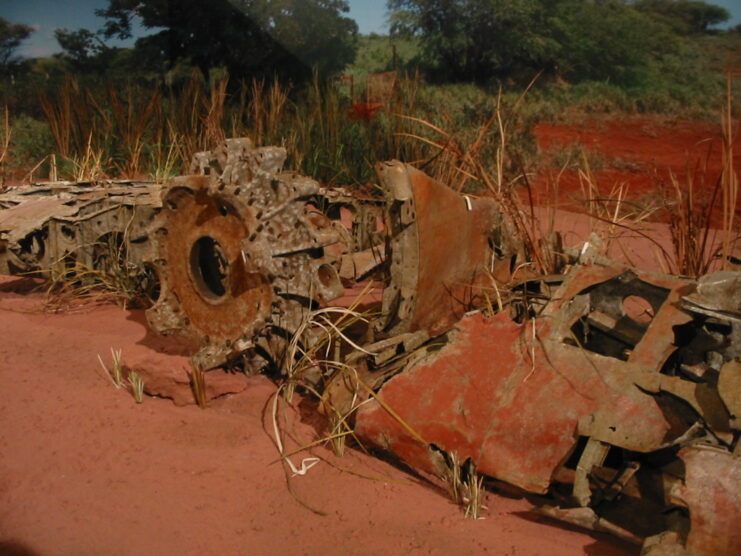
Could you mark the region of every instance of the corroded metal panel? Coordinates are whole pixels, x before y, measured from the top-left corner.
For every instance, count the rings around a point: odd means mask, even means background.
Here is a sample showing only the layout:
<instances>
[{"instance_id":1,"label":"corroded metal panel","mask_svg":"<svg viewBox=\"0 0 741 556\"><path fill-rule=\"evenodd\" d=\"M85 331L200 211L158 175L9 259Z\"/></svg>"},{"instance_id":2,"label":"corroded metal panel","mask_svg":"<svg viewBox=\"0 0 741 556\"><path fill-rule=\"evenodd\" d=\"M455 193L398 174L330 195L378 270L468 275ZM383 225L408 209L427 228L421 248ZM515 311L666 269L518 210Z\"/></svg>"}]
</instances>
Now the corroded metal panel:
<instances>
[{"instance_id":1,"label":"corroded metal panel","mask_svg":"<svg viewBox=\"0 0 741 556\"><path fill-rule=\"evenodd\" d=\"M483 285L490 285L486 275L493 256L489 242L493 231L501 222L502 215L496 202L490 198L472 198L458 193L410 166L396 161L379 165L378 171L389 197L388 215L391 238L390 282L385 290L383 307L384 313L383 329L388 335L423 330L432 336L445 332L474 305Z\"/></svg>"},{"instance_id":2,"label":"corroded metal panel","mask_svg":"<svg viewBox=\"0 0 741 556\"><path fill-rule=\"evenodd\" d=\"M429 443L463 458L471 457L482 472L533 492L546 493L554 473L575 447L580 420L604 413L612 417L609 426L619 427L612 440L630 449L662 444L669 428L660 409L650 397L641 394L630 380L631 369L626 372L619 361L595 360L571 346L559 346L549 343L547 326L533 328L533 323L517 324L502 313L487 321L479 314L464 318L457 326L450 343L431 358L408 369L385 384L378 395ZM359 409L356 427L358 435L396 453L410 465L434 472L426 447L422 447L375 401Z\"/></svg>"}]
</instances>

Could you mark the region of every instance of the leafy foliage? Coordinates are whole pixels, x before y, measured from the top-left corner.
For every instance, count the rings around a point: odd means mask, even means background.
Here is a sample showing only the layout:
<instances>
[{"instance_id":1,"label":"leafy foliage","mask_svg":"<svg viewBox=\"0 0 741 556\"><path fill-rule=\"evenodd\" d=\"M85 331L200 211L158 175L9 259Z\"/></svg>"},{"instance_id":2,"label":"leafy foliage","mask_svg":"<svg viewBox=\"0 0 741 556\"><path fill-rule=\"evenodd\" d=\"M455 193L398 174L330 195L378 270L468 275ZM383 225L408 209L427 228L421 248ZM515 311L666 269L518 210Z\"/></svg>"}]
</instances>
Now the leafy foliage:
<instances>
[{"instance_id":1,"label":"leafy foliage","mask_svg":"<svg viewBox=\"0 0 741 556\"><path fill-rule=\"evenodd\" d=\"M235 79L277 75L299 81L310 77L313 65L325 74L339 71L354 58L357 24L341 14L349 10L344 0L214 0L210 2L199 0L109 0L108 7L96 12L107 20L104 30L105 37L131 38L133 18L140 18L144 26L158 31L137 41L136 49L147 66L169 70L182 60L190 61L206 75L212 68L225 67Z\"/></svg>"},{"instance_id":2,"label":"leafy foliage","mask_svg":"<svg viewBox=\"0 0 741 556\"><path fill-rule=\"evenodd\" d=\"M641 85L650 83L678 51L686 54L688 41L676 34L667 26L619 1L597 2L581 2L567 0L559 2L558 23L554 27L553 36L561 47L558 52L561 61L560 72L567 80L604 80L627 86Z\"/></svg>"},{"instance_id":3,"label":"leafy foliage","mask_svg":"<svg viewBox=\"0 0 741 556\"><path fill-rule=\"evenodd\" d=\"M0 17L0 66L6 68L16 61L13 56L15 51L26 38L28 38L33 31L33 27L20 23L12 23L4 18Z\"/></svg>"},{"instance_id":4,"label":"leafy foliage","mask_svg":"<svg viewBox=\"0 0 741 556\"><path fill-rule=\"evenodd\" d=\"M481 83L509 78L528 80L538 72L572 81L604 80L627 86L637 86L656 76L651 71L680 51L687 51L687 40L682 36L692 31L701 31L727 17L727 12L721 8L689 0L642 0L636 6L623 0L388 0L388 7L391 13L392 32L420 37L423 52L422 63L430 77L439 81L473 81ZM656 17L657 10L668 9L666 17Z\"/></svg>"},{"instance_id":5,"label":"leafy foliage","mask_svg":"<svg viewBox=\"0 0 741 556\"><path fill-rule=\"evenodd\" d=\"M705 32L712 26L728 21L731 14L723 7L696 0L637 0L634 5L636 9L661 19L672 26L679 33L698 33Z\"/></svg>"},{"instance_id":6,"label":"leafy foliage","mask_svg":"<svg viewBox=\"0 0 741 556\"><path fill-rule=\"evenodd\" d=\"M348 3L344 0L275 0L269 1L242 0L234 2L279 44L308 67L316 68L322 76L337 73L354 60L357 47L357 25L354 20L341 15L349 11Z\"/></svg>"},{"instance_id":7,"label":"leafy foliage","mask_svg":"<svg viewBox=\"0 0 741 556\"><path fill-rule=\"evenodd\" d=\"M95 72L102 73L111 67L113 60L120 49L108 47L99 35L86 29L80 29L76 31L71 31L65 28L55 30L54 35L63 52L56 57L68 62L74 71L85 73Z\"/></svg>"},{"instance_id":8,"label":"leafy foliage","mask_svg":"<svg viewBox=\"0 0 741 556\"><path fill-rule=\"evenodd\" d=\"M423 49L422 61L430 77L439 81L471 81L482 82L494 78L506 77L528 68L539 67L552 62L551 50L556 46L543 30L546 25L546 14L539 0L466 0L453 2L446 0L388 0L392 33L417 35L421 38Z\"/></svg>"}]
</instances>

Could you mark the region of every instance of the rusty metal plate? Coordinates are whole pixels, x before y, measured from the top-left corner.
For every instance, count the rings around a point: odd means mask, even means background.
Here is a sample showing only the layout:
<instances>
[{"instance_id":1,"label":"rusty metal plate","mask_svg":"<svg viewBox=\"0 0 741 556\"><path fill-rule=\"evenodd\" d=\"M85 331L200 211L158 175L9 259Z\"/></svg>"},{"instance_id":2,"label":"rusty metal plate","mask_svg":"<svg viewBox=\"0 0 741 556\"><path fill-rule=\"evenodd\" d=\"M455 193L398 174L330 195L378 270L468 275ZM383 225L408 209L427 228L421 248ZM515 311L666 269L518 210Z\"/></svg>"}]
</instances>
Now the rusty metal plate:
<instances>
[{"instance_id":1,"label":"rusty metal plate","mask_svg":"<svg viewBox=\"0 0 741 556\"><path fill-rule=\"evenodd\" d=\"M466 317L457 326L452 341L432 358L408 369L385 384L378 395L392 408L424 439L449 453L454 452L462 459L472 457L481 472L534 492L546 492L553 474L575 447L580 420L597 417L599 412L610 416L608 427L615 427L612 440L632 449L662 444L669 428L661 411L651 398L640 393L630 380L630 375L621 370L623 363L605 358L596 365L592 357L570 346L554 347L542 341L548 331L546 326L536 328L533 335L532 324L519 325L501 313L488 321L480 315ZM360 409L356 422L357 434L375 445L392 452L414 467L434 472L434 460L429 457L429 449L410 436L378 403L372 402Z\"/></svg>"},{"instance_id":2,"label":"rusty metal plate","mask_svg":"<svg viewBox=\"0 0 741 556\"><path fill-rule=\"evenodd\" d=\"M408 368L385 384L378 395L430 444L449 452L456 452L461 459L471 457L482 472L534 492L546 492L553 474L574 449L578 436L585 436L632 451L647 452L659 449L676 436L658 404L636 385L649 382L674 349L672 327L687 322L688 315L676 309L676 301L687 286L687 281L637 273L620 266L610 267L592 266L578 268L568 277L539 318L518 324L501 312L488 321L480 315L466 317L457 324L448 344L436 355ZM415 440L376 403L369 403L357 414L358 435L396 454L413 466L433 472L429 448ZM596 322L593 314L601 315L616 326L621 349L600 353L600 343L580 342L573 330L583 322ZM651 300L655 326L634 321L624 314L623 301L633 290Z\"/></svg>"},{"instance_id":3,"label":"rusty metal plate","mask_svg":"<svg viewBox=\"0 0 741 556\"><path fill-rule=\"evenodd\" d=\"M696 447L681 449L679 456L685 464L685 475L684 484L674 489L672 493L673 497L684 503L689 510L691 525L687 540L686 547L690 554L729 556L741 554L741 494L738 489L741 482L741 460L737 455L711 448Z\"/></svg>"},{"instance_id":4,"label":"rusty metal plate","mask_svg":"<svg viewBox=\"0 0 741 556\"><path fill-rule=\"evenodd\" d=\"M384 294L384 331L393 334L423 330L434 336L446 331L471 308L486 278L485 272L491 261L492 254L489 243L492 232L500 223L501 213L496 202L490 198L473 198L461 195L411 166L394 161L378 165L378 173L389 195L388 219L391 236L391 280Z\"/></svg>"}]
</instances>

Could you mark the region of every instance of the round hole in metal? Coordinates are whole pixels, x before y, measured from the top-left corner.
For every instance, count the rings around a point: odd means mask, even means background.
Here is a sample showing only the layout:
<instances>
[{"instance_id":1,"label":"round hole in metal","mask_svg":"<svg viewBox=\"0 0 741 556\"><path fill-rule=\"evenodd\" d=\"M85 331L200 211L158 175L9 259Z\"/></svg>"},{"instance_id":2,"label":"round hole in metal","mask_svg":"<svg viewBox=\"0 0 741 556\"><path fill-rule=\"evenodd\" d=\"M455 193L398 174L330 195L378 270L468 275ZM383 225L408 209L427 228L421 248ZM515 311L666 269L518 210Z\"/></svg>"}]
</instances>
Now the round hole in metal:
<instances>
[{"instance_id":1,"label":"round hole in metal","mask_svg":"<svg viewBox=\"0 0 741 556\"><path fill-rule=\"evenodd\" d=\"M190 257L191 275L198 292L207 300L216 300L225 296L227 289L227 284L229 269L228 261L219 243L210 237L204 236L197 240L192 247Z\"/></svg>"}]
</instances>

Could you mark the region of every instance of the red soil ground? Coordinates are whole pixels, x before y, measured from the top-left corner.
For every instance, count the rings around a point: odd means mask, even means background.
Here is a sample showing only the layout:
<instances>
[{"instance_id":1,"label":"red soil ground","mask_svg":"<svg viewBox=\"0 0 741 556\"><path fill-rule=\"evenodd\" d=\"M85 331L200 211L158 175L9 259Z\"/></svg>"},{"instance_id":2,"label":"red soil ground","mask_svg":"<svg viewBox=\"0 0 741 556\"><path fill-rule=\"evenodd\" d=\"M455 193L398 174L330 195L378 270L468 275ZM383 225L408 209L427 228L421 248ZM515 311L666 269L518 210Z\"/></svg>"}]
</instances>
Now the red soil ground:
<instances>
[{"instance_id":1,"label":"red soil ground","mask_svg":"<svg viewBox=\"0 0 741 556\"><path fill-rule=\"evenodd\" d=\"M185 361L177 345L148 333L142 313L105 305L59 314L44 312L42 294L21 292L24 282L7 277L0 282L0 554L55 555L202 554L408 554L614 555L637 554L639 549L608 536L576 530L536 517L530 501L491 483L484 520L467 520L438 484L353 448L341 460L322 447L312 450L322 460L304 476L293 477L288 485L272 436L271 403L277 387L265 377L249 377L244 391L212 400L205 411L191 405L177 408L170 400L148 397L138 406L127 392L115 389L98 364L98 353L108 362L110 347L121 349L125 364L154 364L173 371ZM598 178L631 180L634 194L650 192L652 181L644 176L653 164L659 171L684 169L687 152L704 152L702 140L714 134L711 127L682 124L661 128L650 122L601 122L585 130L543 123L536 131L542 149L578 141L609 156L637 162L639 170L599 169ZM289 450L318 438L316 415L309 402L297 402L286 411ZM588 227L568 216L567 240L573 244L584 239ZM298 466L305 453L292 458Z\"/></svg>"},{"instance_id":2,"label":"red soil ground","mask_svg":"<svg viewBox=\"0 0 741 556\"><path fill-rule=\"evenodd\" d=\"M298 499L325 515L317 515L292 496L272 438L271 402L277 387L264 376L251 377L244 392L215 399L205 411L194 406L176 407L170 400L148 397L138 406L127 392L114 388L97 361L98 353L108 361L110 347L121 348L125 364L155 359L162 366L182 364L177 348L147 332L142 313L104 304L61 315L43 312L43 295L14 293L23 282L5 277L0 288L0 504L0 554L68 555L189 554L406 554L617 555L636 554L638 549L608 536L569 529L531 514L532 504L520 496L503 495L496 484L487 497L486 519L470 521L449 500L441 486L352 448L340 460L323 447L312 451L323 460L305 475L292 478L290 486ZM310 403L287 408L289 448L317 439ZM305 454L292 457L298 467Z\"/></svg>"},{"instance_id":3,"label":"red soil ground","mask_svg":"<svg viewBox=\"0 0 741 556\"><path fill-rule=\"evenodd\" d=\"M670 177L675 175L680 185L686 185L688 177L694 181L697 201L708 203L723 166L723 144L720 124L681 121L673 122L647 117L640 118L591 120L580 125L542 123L536 126L535 131L540 157L545 158L561 150L561 164L565 163L565 151L578 155L578 147L584 148L590 155L592 176L602 196L614 195L613 189L622 185L626 187L627 198L644 204L653 203L663 204L664 196L675 199ZM573 165L584 166L576 155L563 173L560 166L545 169L535 177L534 188L537 193L537 204L550 204L553 200L552 188L558 188L558 203L561 208L583 210L582 191L584 181ZM737 175L741 175L741 135L735 134L733 164ZM713 213L715 223L720 222L721 198L717 198ZM667 215L657 214L660 219Z\"/></svg>"}]
</instances>

